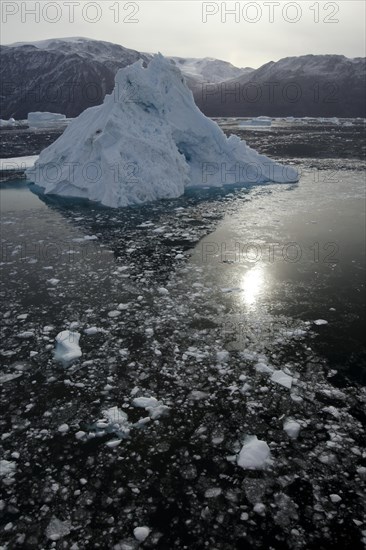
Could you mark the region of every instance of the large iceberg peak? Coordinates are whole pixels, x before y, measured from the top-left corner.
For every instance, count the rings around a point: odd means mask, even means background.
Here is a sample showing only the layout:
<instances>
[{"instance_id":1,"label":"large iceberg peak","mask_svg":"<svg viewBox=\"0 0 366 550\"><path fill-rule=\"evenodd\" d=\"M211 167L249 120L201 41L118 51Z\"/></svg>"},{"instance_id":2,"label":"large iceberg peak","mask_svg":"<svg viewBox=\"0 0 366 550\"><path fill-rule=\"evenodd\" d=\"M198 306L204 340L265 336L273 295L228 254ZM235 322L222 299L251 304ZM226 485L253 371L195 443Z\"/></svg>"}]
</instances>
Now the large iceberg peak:
<instances>
[{"instance_id":1,"label":"large iceberg peak","mask_svg":"<svg viewBox=\"0 0 366 550\"><path fill-rule=\"evenodd\" d=\"M135 103L142 108L155 108L162 116L168 110L172 108L178 97L182 100L185 98L188 99L190 104L194 105L193 93L188 89L188 95L184 78L177 66L169 60L165 58L159 53L154 56L146 68L142 59L125 69L118 70L115 79L115 89L111 96L114 101L117 96L117 101L127 106L130 102Z\"/></svg>"},{"instance_id":2,"label":"large iceberg peak","mask_svg":"<svg viewBox=\"0 0 366 550\"><path fill-rule=\"evenodd\" d=\"M115 88L112 94L106 96L102 105L88 109L73 121L58 140L42 152L34 168L27 172L28 177L48 193L89 199L111 207L117 207L143 203L163 198L175 198L181 196L188 186L219 186L236 183L292 182L297 180L297 171L290 167L284 167L255 152L236 136L227 137L215 122L204 116L197 106L178 67L158 53L145 68L141 60L117 72L115 80Z\"/></svg>"}]
</instances>

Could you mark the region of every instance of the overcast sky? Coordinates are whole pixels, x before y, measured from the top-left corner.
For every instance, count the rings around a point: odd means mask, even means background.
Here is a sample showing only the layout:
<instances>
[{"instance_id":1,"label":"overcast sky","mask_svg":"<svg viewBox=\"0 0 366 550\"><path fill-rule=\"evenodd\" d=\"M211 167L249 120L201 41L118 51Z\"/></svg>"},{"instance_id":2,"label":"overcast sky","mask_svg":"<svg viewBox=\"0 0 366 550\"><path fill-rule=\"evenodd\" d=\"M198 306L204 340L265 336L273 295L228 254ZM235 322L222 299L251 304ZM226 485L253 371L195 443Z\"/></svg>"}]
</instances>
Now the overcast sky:
<instances>
[{"instance_id":1,"label":"overcast sky","mask_svg":"<svg viewBox=\"0 0 366 550\"><path fill-rule=\"evenodd\" d=\"M33 41L56 37L81 36L114 42L141 51L154 52L185 57L213 57L223 59L242 67L248 66L257 67L269 61L292 55L315 54L343 54L349 57L365 56L365 1L361 0L322 1L302 0L295 2L284 1L228 2L202 2L198 0L172 0L158 1L150 0L131 2L102 0L98 2L61 0L25 1L14 1L1 0L1 44L7 44L19 41ZM225 14L224 5L229 10L236 10L234 14ZM32 8L36 10L36 15L26 12Z\"/></svg>"}]
</instances>

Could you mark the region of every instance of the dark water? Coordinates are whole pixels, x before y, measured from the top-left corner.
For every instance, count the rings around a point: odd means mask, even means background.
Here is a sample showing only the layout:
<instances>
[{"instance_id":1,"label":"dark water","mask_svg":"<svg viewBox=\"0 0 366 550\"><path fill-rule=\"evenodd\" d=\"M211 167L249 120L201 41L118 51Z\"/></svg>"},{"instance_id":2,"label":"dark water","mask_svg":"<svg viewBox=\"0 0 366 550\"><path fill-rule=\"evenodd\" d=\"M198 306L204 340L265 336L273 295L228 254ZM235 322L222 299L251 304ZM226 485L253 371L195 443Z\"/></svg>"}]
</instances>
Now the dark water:
<instances>
[{"instance_id":1,"label":"dark water","mask_svg":"<svg viewBox=\"0 0 366 550\"><path fill-rule=\"evenodd\" d=\"M366 478L364 446L365 399L365 210L364 165L360 147L361 121L343 127L314 122L310 125L284 123L267 130L239 130L248 143L276 157L292 157L303 173L298 184L207 190L144 207L113 210L38 195L20 180L1 187L2 289L1 458L15 464L13 473L0 477L2 540L10 548L52 548L52 533L62 534L56 548L138 548L132 529L145 525L152 531L141 547L165 549L300 548L362 548L365 528L362 486ZM247 434L268 443L273 462L263 470L243 470L235 461ZM79 332L82 357L67 368L54 360L55 336L65 328ZM141 422L150 412L132 405L134 397L155 397L170 409L162 416ZM271 382L271 375L257 371L258 362L291 375L292 389ZM114 407L127 414L129 434L121 425L111 426L104 411ZM301 427L298 439L290 439L282 425L290 417ZM326 153L309 157L309 145L319 138ZM54 517L63 522L63 531L49 528ZM235 126L234 120L220 121L226 128ZM106 443L119 439L121 444L111 449ZM94 334L84 333L89 327L98 327ZM295 142L299 144L294 155L289 151Z\"/></svg>"}]
</instances>

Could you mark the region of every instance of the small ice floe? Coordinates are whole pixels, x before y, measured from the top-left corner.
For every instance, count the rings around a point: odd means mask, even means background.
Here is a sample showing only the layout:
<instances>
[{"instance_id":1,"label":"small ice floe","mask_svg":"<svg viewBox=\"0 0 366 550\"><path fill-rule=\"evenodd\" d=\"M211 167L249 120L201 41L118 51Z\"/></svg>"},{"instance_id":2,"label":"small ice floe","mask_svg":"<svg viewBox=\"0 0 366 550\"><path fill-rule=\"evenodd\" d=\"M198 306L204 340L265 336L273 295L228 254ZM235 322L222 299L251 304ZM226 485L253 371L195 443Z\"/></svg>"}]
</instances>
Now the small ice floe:
<instances>
[{"instance_id":1,"label":"small ice floe","mask_svg":"<svg viewBox=\"0 0 366 550\"><path fill-rule=\"evenodd\" d=\"M58 428L58 432L63 433L63 434L68 432L69 430L69 425L67 424L61 424Z\"/></svg>"},{"instance_id":2,"label":"small ice floe","mask_svg":"<svg viewBox=\"0 0 366 550\"><path fill-rule=\"evenodd\" d=\"M329 324L327 323L329 322L323 319L318 319L314 321L314 324L318 326Z\"/></svg>"},{"instance_id":3,"label":"small ice floe","mask_svg":"<svg viewBox=\"0 0 366 550\"><path fill-rule=\"evenodd\" d=\"M81 357L82 353L81 349L79 345L80 334L78 332L74 332L66 330L59 333L55 338L56 342L56 348L54 354L56 360L62 362L66 364L70 363L80 357Z\"/></svg>"},{"instance_id":4,"label":"small ice floe","mask_svg":"<svg viewBox=\"0 0 366 550\"><path fill-rule=\"evenodd\" d=\"M106 443L106 446L110 448L114 448L118 446L119 446L122 441L121 439L113 439L115 440L111 440Z\"/></svg>"},{"instance_id":5,"label":"small ice floe","mask_svg":"<svg viewBox=\"0 0 366 550\"><path fill-rule=\"evenodd\" d=\"M84 328L84 333L89 336L92 335L94 335L101 332L107 332L103 329L95 326L91 327L89 327L85 329Z\"/></svg>"},{"instance_id":6,"label":"small ice floe","mask_svg":"<svg viewBox=\"0 0 366 550\"><path fill-rule=\"evenodd\" d=\"M283 386L289 389L291 388L292 384L293 378L281 370L275 370L272 375L270 380L273 382Z\"/></svg>"},{"instance_id":7,"label":"small ice floe","mask_svg":"<svg viewBox=\"0 0 366 550\"><path fill-rule=\"evenodd\" d=\"M125 311L129 309L130 305L130 303L120 303L117 308L118 311Z\"/></svg>"},{"instance_id":8,"label":"small ice floe","mask_svg":"<svg viewBox=\"0 0 366 550\"><path fill-rule=\"evenodd\" d=\"M168 295L169 293L168 289L164 288L165 287L161 287L157 289L159 294L164 295Z\"/></svg>"},{"instance_id":9,"label":"small ice floe","mask_svg":"<svg viewBox=\"0 0 366 550\"><path fill-rule=\"evenodd\" d=\"M10 478L14 476L15 475L16 467L16 463L12 461L4 460L0 460L0 477L6 477Z\"/></svg>"},{"instance_id":10,"label":"small ice floe","mask_svg":"<svg viewBox=\"0 0 366 550\"><path fill-rule=\"evenodd\" d=\"M330 497L329 497L332 503L337 503L341 501L342 501L342 499L339 495L335 494L331 494Z\"/></svg>"},{"instance_id":11,"label":"small ice floe","mask_svg":"<svg viewBox=\"0 0 366 550\"><path fill-rule=\"evenodd\" d=\"M23 331L25 332L18 333L17 336L18 338L23 339L29 339L34 337L34 332L32 331Z\"/></svg>"},{"instance_id":12,"label":"small ice floe","mask_svg":"<svg viewBox=\"0 0 366 550\"><path fill-rule=\"evenodd\" d=\"M294 420L290 418L289 418L285 420L283 424L283 428L284 430L291 439L297 439L298 436L301 428L300 424Z\"/></svg>"},{"instance_id":13,"label":"small ice floe","mask_svg":"<svg viewBox=\"0 0 366 550\"><path fill-rule=\"evenodd\" d=\"M195 401L206 400L210 397L208 393L198 390L192 390L188 396L188 399L192 401Z\"/></svg>"},{"instance_id":14,"label":"small ice floe","mask_svg":"<svg viewBox=\"0 0 366 550\"><path fill-rule=\"evenodd\" d=\"M341 415L340 411L335 407L333 406L322 407L322 411L330 414L336 418L339 418Z\"/></svg>"},{"instance_id":15,"label":"small ice floe","mask_svg":"<svg viewBox=\"0 0 366 550\"><path fill-rule=\"evenodd\" d=\"M0 374L0 383L3 384L13 380L21 376L22 376L23 373L21 372L16 372L18 373L14 373Z\"/></svg>"},{"instance_id":16,"label":"small ice floe","mask_svg":"<svg viewBox=\"0 0 366 550\"><path fill-rule=\"evenodd\" d=\"M113 310L109 312L108 311L108 316L111 318L115 318L121 315L121 311L117 310Z\"/></svg>"},{"instance_id":17,"label":"small ice floe","mask_svg":"<svg viewBox=\"0 0 366 550\"><path fill-rule=\"evenodd\" d=\"M153 420L157 419L169 411L169 407L165 406L162 402L153 397L137 397L139 398L134 398L132 402L133 406L143 408L148 412L150 416Z\"/></svg>"},{"instance_id":18,"label":"small ice floe","mask_svg":"<svg viewBox=\"0 0 366 550\"><path fill-rule=\"evenodd\" d=\"M56 286L60 281L60 280L56 278L52 278L47 280L47 283L51 284L52 286Z\"/></svg>"},{"instance_id":19,"label":"small ice floe","mask_svg":"<svg viewBox=\"0 0 366 550\"><path fill-rule=\"evenodd\" d=\"M245 469L263 469L271 463L270 449L265 441L258 440L257 436L247 436L244 442L244 444L237 458L237 465Z\"/></svg>"},{"instance_id":20,"label":"small ice floe","mask_svg":"<svg viewBox=\"0 0 366 550\"><path fill-rule=\"evenodd\" d=\"M218 363L225 363L229 360L230 356L229 352L225 350L221 350L216 352L216 359Z\"/></svg>"},{"instance_id":21,"label":"small ice floe","mask_svg":"<svg viewBox=\"0 0 366 550\"><path fill-rule=\"evenodd\" d=\"M253 511L258 514L261 515L265 515L266 506L262 503L256 503L253 508Z\"/></svg>"},{"instance_id":22,"label":"small ice floe","mask_svg":"<svg viewBox=\"0 0 366 550\"><path fill-rule=\"evenodd\" d=\"M267 364L262 362L259 362L254 365L255 370L260 373L273 373L274 369Z\"/></svg>"},{"instance_id":23,"label":"small ice floe","mask_svg":"<svg viewBox=\"0 0 366 550\"><path fill-rule=\"evenodd\" d=\"M46 537L53 541L57 541L65 536L69 535L71 530L71 526L70 522L66 521L62 521L53 516L50 522L46 529Z\"/></svg>"},{"instance_id":24,"label":"small ice floe","mask_svg":"<svg viewBox=\"0 0 366 550\"><path fill-rule=\"evenodd\" d=\"M130 424L128 420L127 414L120 409L116 406L115 406L103 411L103 416L106 420L105 424L97 422L97 427L106 428L106 431L115 433L121 435L128 436L130 431Z\"/></svg>"},{"instance_id":25,"label":"small ice floe","mask_svg":"<svg viewBox=\"0 0 366 550\"><path fill-rule=\"evenodd\" d=\"M146 540L150 533L150 529L146 526L138 526L140 527L136 527L133 532L134 534L135 539L140 542L142 542Z\"/></svg>"},{"instance_id":26,"label":"small ice floe","mask_svg":"<svg viewBox=\"0 0 366 550\"><path fill-rule=\"evenodd\" d=\"M28 315L29 314L21 314L17 316L17 320L23 320L27 319Z\"/></svg>"},{"instance_id":27,"label":"small ice floe","mask_svg":"<svg viewBox=\"0 0 366 550\"><path fill-rule=\"evenodd\" d=\"M215 498L217 497L222 493L222 489L217 487L213 487L208 489L205 491L205 498Z\"/></svg>"}]
</instances>

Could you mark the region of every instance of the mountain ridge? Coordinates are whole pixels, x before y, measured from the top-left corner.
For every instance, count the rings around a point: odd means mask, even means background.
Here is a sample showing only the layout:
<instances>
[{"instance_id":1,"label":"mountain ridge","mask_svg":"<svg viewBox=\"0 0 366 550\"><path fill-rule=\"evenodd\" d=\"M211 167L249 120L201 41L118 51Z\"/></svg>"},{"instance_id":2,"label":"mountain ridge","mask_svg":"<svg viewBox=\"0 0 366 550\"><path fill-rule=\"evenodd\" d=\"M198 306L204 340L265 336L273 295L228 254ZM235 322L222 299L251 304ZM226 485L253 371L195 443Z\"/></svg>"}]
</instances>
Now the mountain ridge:
<instances>
[{"instance_id":1,"label":"mountain ridge","mask_svg":"<svg viewBox=\"0 0 366 550\"><path fill-rule=\"evenodd\" d=\"M269 62L256 69L236 67L229 62L208 57L202 58L169 57L182 71L200 109L209 116L365 116L365 104L363 98L366 80L365 59L330 54L320 55L309 54L302 56L292 56ZM28 112L35 111L59 112L69 117L75 117L87 108L102 103L105 96L113 91L116 72L140 59L147 65L154 54L140 52L111 42L80 37L68 37L31 42L21 42L0 46L0 77L2 81L0 97L0 117L6 119L13 117L19 119L27 117ZM254 100L247 92L258 86L262 96ZM272 85L272 97L265 95ZM300 96L295 102L293 94L297 91Z\"/></svg>"}]
</instances>

